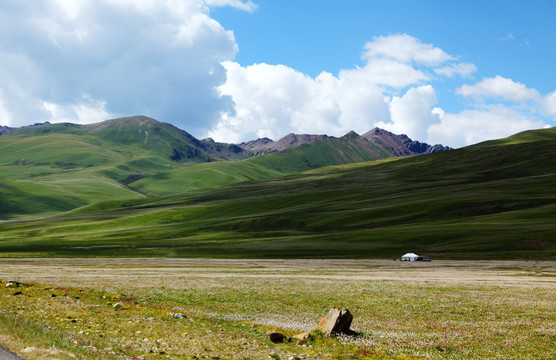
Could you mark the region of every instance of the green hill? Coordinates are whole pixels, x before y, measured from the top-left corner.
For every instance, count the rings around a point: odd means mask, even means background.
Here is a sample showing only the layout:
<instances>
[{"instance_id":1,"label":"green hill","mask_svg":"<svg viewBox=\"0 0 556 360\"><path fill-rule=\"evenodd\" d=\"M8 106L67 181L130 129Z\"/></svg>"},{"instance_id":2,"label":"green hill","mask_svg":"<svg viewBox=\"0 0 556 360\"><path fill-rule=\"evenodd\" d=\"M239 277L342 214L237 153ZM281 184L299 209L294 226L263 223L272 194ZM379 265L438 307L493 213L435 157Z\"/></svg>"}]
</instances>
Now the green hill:
<instances>
[{"instance_id":1,"label":"green hill","mask_svg":"<svg viewBox=\"0 0 556 360\"><path fill-rule=\"evenodd\" d=\"M181 140L174 132L168 131L169 126L144 117L136 117L115 120L92 125L58 124L49 124L24 128L0 136L0 179L3 185L0 189L0 219L25 214L45 214L68 210L100 200L140 198L144 196L128 188L125 184L141 176L178 166L179 162L171 158L173 153L200 153L199 157L190 157L191 161L205 161L210 159L209 155L196 149L187 136L183 135Z\"/></svg>"},{"instance_id":2,"label":"green hill","mask_svg":"<svg viewBox=\"0 0 556 360\"><path fill-rule=\"evenodd\" d=\"M189 134L170 125L142 116L137 116L112 120L90 125L62 124L46 124L18 129L0 137L0 180L3 185L0 189L0 219L29 214L50 214L69 210L98 201L141 198L145 196L127 185L140 178L178 167L224 159L237 159L248 156L227 144L207 143L198 140Z\"/></svg>"},{"instance_id":3,"label":"green hill","mask_svg":"<svg viewBox=\"0 0 556 360\"><path fill-rule=\"evenodd\" d=\"M554 259L556 254L556 141L553 137L554 128L527 134L528 141L506 140L418 157L400 158L314 169L304 173L260 181L252 181L210 190L201 189L166 197L95 203L69 213L36 220L4 221L0 229L0 253L12 256L141 256L283 257L393 258L410 251L434 258L493 259ZM277 161L272 168L282 172L281 164L300 164L304 162ZM317 161L308 167L321 165Z\"/></svg>"},{"instance_id":4,"label":"green hill","mask_svg":"<svg viewBox=\"0 0 556 360\"><path fill-rule=\"evenodd\" d=\"M236 162L217 162L177 168L159 173L151 177L146 177L131 183L130 187L146 194L158 196L197 189L229 185L240 182L276 178L330 165L335 165L382 159L394 156L389 152L354 133L350 133L341 138L330 138L319 140L287 150Z\"/></svg>"},{"instance_id":5,"label":"green hill","mask_svg":"<svg viewBox=\"0 0 556 360\"><path fill-rule=\"evenodd\" d=\"M249 158L252 154L232 144L225 144L199 140L174 126L142 116L137 116L110 120L92 125L60 124L45 124L18 129L0 136L0 179L3 185L0 189L0 220L24 216L44 216L70 210L100 201L129 200L152 196L175 194L194 189L219 187L239 182L275 178L321 166L382 158L392 154L356 135L309 144L264 157Z\"/></svg>"},{"instance_id":6,"label":"green hill","mask_svg":"<svg viewBox=\"0 0 556 360\"><path fill-rule=\"evenodd\" d=\"M531 130L525 131L503 139L491 140L480 143L474 146L489 146L504 145L524 143L544 141L551 141L556 140L556 128L555 127L551 128L538 130Z\"/></svg>"}]
</instances>

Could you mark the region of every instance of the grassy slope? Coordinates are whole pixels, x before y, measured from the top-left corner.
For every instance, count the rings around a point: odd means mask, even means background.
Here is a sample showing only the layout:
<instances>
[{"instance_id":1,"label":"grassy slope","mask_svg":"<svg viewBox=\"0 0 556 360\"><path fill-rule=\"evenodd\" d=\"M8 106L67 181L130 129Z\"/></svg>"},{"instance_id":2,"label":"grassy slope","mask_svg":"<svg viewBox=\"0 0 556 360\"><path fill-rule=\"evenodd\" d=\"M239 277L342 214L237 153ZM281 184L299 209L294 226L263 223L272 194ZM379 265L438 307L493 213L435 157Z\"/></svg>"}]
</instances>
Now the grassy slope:
<instances>
[{"instance_id":1,"label":"grassy slope","mask_svg":"<svg viewBox=\"0 0 556 360\"><path fill-rule=\"evenodd\" d=\"M112 169L115 176L119 171L115 167L126 162L126 155L109 149L96 139L57 133L47 134L40 137L14 133L0 137L0 180L2 184L0 191L0 218L23 214L45 214L68 210L99 200L133 198L138 198L143 196L126 188L114 177L107 176L103 173L108 169ZM121 178L127 176L120 173Z\"/></svg>"},{"instance_id":2,"label":"grassy slope","mask_svg":"<svg viewBox=\"0 0 556 360\"><path fill-rule=\"evenodd\" d=\"M513 141L504 146L484 145L425 156L321 169L280 179L246 183L211 191L201 191L165 198L95 204L69 215L34 221L3 222L0 234L0 249L4 254L136 256L309 257L396 257L407 250L439 258L554 258L556 231L556 141L543 139L552 129L541 133L537 142Z\"/></svg>"},{"instance_id":3,"label":"grassy slope","mask_svg":"<svg viewBox=\"0 0 556 360\"><path fill-rule=\"evenodd\" d=\"M392 156L388 151L354 134L350 134L338 139L324 139L280 152L248 159L237 162L223 162L198 164L193 166L183 167L161 172L151 177L143 178L130 184L132 188L150 195L161 196L203 188L224 186L246 181L271 179L325 166L358 162L387 158Z\"/></svg>"},{"instance_id":4,"label":"grassy slope","mask_svg":"<svg viewBox=\"0 0 556 360\"><path fill-rule=\"evenodd\" d=\"M0 219L28 215L46 215L69 210L98 201L143 198L143 194L126 186L139 178L177 167L215 159L208 153L219 153L226 158L233 158L233 153L218 144L205 144L173 126L142 117L130 117L86 126L71 124L50 124L26 128L0 137L0 180L3 185L0 189Z\"/></svg>"},{"instance_id":5,"label":"grassy slope","mask_svg":"<svg viewBox=\"0 0 556 360\"><path fill-rule=\"evenodd\" d=\"M326 165L383 158L391 155L383 149L360 138L352 135L339 139L331 139L282 152L238 162L214 161L219 159L238 160L245 156L237 146L199 141L187 133L172 126L141 116L137 116L88 125L62 124L50 124L25 128L7 135L0 136L0 179L3 185L0 189L0 219L34 215L49 215L62 211L66 211L99 201L136 199L146 196L156 196L174 194L195 189L219 187L245 181L274 178Z\"/></svg>"}]
</instances>

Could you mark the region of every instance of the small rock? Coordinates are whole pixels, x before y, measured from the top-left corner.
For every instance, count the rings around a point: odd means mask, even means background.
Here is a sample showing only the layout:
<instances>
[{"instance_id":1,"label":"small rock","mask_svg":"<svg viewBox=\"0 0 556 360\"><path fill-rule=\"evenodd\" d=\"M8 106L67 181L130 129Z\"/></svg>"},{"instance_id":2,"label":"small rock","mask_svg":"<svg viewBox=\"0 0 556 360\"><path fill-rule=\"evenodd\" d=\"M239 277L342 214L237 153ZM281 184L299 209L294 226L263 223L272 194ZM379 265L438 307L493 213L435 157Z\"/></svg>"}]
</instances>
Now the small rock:
<instances>
[{"instance_id":1,"label":"small rock","mask_svg":"<svg viewBox=\"0 0 556 360\"><path fill-rule=\"evenodd\" d=\"M169 316L170 316L177 319L184 319L188 317L186 316L181 313L170 313Z\"/></svg>"},{"instance_id":2,"label":"small rock","mask_svg":"<svg viewBox=\"0 0 556 360\"><path fill-rule=\"evenodd\" d=\"M22 292L20 291L18 291L14 293L13 296L15 296L22 295Z\"/></svg>"},{"instance_id":3,"label":"small rock","mask_svg":"<svg viewBox=\"0 0 556 360\"><path fill-rule=\"evenodd\" d=\"M275 343L275 344L284 342L287 339L285 335L282 334L277 332L274 332L270 334L270 338L271 342Z\"/></svg>"},{"instance_id":4,"label":"small rock","mask_svg":"<svg viewBox=\"0 0 556 360\"><path fill-rule=\"evenodd\" d=\"M313 339L313 337L310 333L306 332L304 333L303 333L293 336L292 339L296 341L298 345L307 344L307 340L308 341Z\"/></svg>"},{"instance_id":5,"label":"small rock","mask_svg":"<svg viewBox=\"0 0 556 360\"><path fill-rule=\"evenodd\" d=\"M293 338L302 340L306 340L310 338L311 338L311 336L309 332L306 332L293 336Z\"/></svg>"},{"instance_id":6,"label":"small rock","mask_svg":"<svg viewBox=\"0 0 556 360\"><path fill-rule=\"evenodd\" d=\"M113 307L115 309L119 309L124 307L124 304L122 302L118 302L114 304Z\"/></svg>"},{"instance_id":7,"label":"small rock","mask_svg":"<svg viewBox=\"0 0 556 360\"><path fill-rule=\"evenodd\" d=\"M352 315L348 309L340 309L333 307L329 312L320 322L317 328L322 331L326 335L336 334L341 333L348 334L353 332L350 329L351 323L353 319Z\"/></svg>"}]
</instances>

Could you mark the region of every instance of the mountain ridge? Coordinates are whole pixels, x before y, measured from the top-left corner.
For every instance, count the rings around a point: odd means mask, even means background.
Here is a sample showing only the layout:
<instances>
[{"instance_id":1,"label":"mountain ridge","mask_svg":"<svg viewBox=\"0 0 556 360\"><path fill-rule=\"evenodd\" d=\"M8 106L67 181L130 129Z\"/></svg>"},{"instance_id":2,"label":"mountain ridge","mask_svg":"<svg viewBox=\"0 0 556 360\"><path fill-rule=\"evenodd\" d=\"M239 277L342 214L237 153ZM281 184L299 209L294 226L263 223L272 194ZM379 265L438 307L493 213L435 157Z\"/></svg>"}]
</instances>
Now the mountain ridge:
<instances>
[{"instance_id":1,"label":"mountain ridge","mask_svg":"<svg viewBox=\"0 0 556 360\"><path fill-rule=\"evenodd\" d=\"M238 144L238 146L245 150L253 151L255 155L264 154L275 151L280 151L295 147L318 140L329 138L331 137L327 135L297 134L291 133L275 141L268 138L261 138Z\"/></svg>"},{"instance_id":2,"label":"mountain ridge","mask_svg":"<svg viewBox=\"0 0 556 360\"><path fill-rule=\"evenodd\" d=\"M383 129L377 128L376 127L361 136L385 148L396 156L410 156L428 154L444 151L453 150L450 147L441 145L442 144L431 145L410 139L406 134L397 135Z\"/></svg>"},{"instance_id":3,"label":"mountain ridge","mask_svg":"<svg viewBox=\"0 0 556 360\"><path fill-rule=\"evenodd\" d=\"M174 132L179 133L182 138L173 149L171 156L173 160L182 161L197 159L204 161L212 161L216 159L229 160L236 160L246 158L250 156L258 156L281 151L315 141L335 137L324 134L288 134L276 141L268 138L260 138L236 144L221 143L209 138L199 140L187 132L169 123L162 122L142 115L137 115L106 120L101 122L83 125L68 123L60 123L52 124L48 122L15 128L4 126L0 128L0 135L16 133L24 129L40 127L44 125L50 125L54 127L77 128L86 129L92 133L107 133L106 128L117 126L118 130L116 135L120 135L120 131L131 124L143 130L136 134L127 134L127 141L148 144L149 130L157 132L162 128L170 128ZM379 128L374 128L360 136L370 141L385 148L395 156L413 156L451 150L452 148L438 144L431 145L410 139L407 135L397 135ZM182 144L186 142L189 146Z\"/></svg>"}]
</instances>

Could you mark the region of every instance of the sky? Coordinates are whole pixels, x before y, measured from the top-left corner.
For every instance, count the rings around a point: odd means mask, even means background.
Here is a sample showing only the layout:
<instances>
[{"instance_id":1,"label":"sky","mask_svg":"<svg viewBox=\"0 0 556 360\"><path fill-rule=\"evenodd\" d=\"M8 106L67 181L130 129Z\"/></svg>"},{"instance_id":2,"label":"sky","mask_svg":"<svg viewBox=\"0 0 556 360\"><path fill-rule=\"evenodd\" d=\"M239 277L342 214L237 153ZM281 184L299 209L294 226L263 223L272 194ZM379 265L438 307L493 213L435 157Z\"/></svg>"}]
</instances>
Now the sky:
<instances>
[{"instance_id":1,"label":"sky","mask_svg":"<svg viewBox=\"0 0 556 360\"><path fill-rule=\"evenodd\" d=\"M556 125L556 5L556 1L528 0L481 1L375 0L53 0L40 1L4 0L0 2L0 125L16 127L45 121L87 124L123 116L144 115L173 124L199 138L212 137L215 141L236 143L266 136L276 140L292 132L341 136L352 130L362 134L376 126L427 143L460 147L530 129L546 128Z\"/></svg>"}]
</instances>

